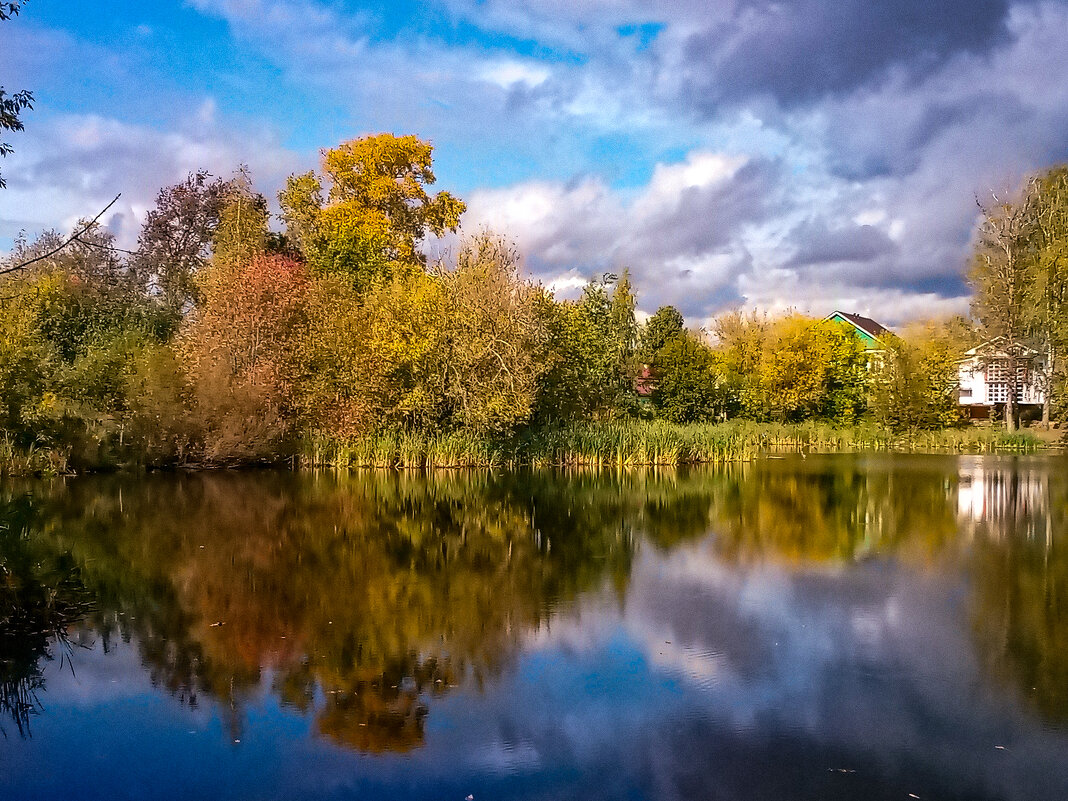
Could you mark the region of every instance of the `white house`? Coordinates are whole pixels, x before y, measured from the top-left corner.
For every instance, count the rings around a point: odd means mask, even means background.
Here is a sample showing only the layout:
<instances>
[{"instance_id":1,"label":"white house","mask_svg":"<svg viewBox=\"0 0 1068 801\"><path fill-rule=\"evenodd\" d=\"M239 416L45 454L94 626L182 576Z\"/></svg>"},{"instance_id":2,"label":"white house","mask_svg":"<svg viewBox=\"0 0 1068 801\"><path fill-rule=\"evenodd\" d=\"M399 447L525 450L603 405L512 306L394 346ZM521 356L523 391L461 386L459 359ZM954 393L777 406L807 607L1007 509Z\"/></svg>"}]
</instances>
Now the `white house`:
<instances>
[{"instance_id":1,"label":"white house","mask_svg":"<svg viewBox=\"0 0 1068 801\"><path fill-rule=\"evenodd\" d=\"M959 404L966 407L973 418L985 418L990 416L992 408L1003 406L1009 399L1010 391L1015 387L1015 400L1018 407L1041 406L1045 398L1042 379L1045 373L1045 358L1036 350L1020 343L1007 344L1005 338L999 337L970 349L958 363L959 383ZM1013 361L1015 361L1015 376L1013 376Z\"/></svg>"}]
</instances>

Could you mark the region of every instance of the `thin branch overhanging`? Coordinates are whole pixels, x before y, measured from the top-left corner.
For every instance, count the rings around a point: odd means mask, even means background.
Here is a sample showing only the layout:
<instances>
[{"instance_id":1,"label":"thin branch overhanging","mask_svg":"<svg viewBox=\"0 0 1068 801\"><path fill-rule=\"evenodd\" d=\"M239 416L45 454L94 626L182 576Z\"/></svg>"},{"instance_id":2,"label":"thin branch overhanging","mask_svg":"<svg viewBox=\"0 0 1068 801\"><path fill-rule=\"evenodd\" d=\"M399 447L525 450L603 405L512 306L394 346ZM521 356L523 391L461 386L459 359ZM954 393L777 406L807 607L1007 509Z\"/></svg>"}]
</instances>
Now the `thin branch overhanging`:
<instances>
[{"instance_id":1,"label":"thin branch overhanging","mask_svg":"<svg viewBox=\"0 0 1068 801\"><path fill-rule=\"evenodd\" d=\"M100 219L121 197L121 193L114 197L93 219L84 225L59 245L47 252L17 264L0 269L0 275L10 274L47 259L57 254L70 245L94 227Z\"/></svg>"}]
</instances>

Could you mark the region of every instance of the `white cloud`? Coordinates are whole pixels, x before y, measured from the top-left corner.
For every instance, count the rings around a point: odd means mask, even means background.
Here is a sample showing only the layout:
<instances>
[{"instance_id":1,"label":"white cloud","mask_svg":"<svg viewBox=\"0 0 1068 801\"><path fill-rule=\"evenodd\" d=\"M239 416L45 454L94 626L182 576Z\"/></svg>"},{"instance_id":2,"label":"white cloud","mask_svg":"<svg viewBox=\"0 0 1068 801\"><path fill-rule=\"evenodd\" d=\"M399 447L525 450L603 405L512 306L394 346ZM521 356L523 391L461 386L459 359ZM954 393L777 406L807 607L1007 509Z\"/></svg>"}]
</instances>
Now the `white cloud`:
<instances>
[{"instance_id":1,"label":"white cloud","mask_svg":"<svg viewBox=\"0 0 1068 801\"><path fill-rule=\"evenodd\" d=\"M105 221L124 247L134 244L139 227L160 188L180 181L189 173L203 168L216 175L227 176L242 162L248 163L258 184L270 191L300 166L300 159L264 132L239 138L216 124L213 102L207 99L194 119L195 129L167 132L94 114L57 114L41 107L37 112L38 135L20 143L19 149L3 164L8 186L0 195L0 237L14 238L22 229L32 234L53 226L69 230L79 218L92 217L117 194L123 195Z\"/></svg>"},{"instance_id":2,"label":"white cloud","mask_svg":"<svg viewBox=\"0 0 1068 801\"><path fill-rule=\"evenodd\" d=\"M511 88L516 85L522 85L528 87L537 87L550 78L551 71L546 67L533 63L510 60L490 62L483 65L478 73L482 80L487 81L505 89Z\"/></svg>"},{"instance_id":3,"label":"white cloud","mask_svg":"<svg viewBox=\"0 0 1068 801\"><path fill-rule=\"evenodd\" d=\"M718 291L731 294L735 276L750 260L742 237L749 223L761 217L763 202L759 188L766 188L765 166L741 156L697 150L680 163L657 165L647 185L634 191L613 191L601 178L589 177L572 183L535 181L501 189L476 192L470 197L466 223L488 228L514 238L535 275L562 294L575 289L579 281L629 267L641 292L639 300L646 312L663 303L674 303L693 315L707 312Z\"/></svg>"}]
</instances>

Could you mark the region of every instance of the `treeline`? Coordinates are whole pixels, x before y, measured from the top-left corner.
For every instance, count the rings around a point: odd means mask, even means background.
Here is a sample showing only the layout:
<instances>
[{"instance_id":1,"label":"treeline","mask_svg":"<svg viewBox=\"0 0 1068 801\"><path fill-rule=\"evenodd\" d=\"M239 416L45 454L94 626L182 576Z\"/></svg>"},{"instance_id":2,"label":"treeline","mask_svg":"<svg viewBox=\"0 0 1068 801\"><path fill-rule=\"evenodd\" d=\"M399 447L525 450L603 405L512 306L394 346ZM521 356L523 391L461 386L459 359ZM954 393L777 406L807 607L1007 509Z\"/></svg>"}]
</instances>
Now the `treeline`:
<instances>
[{"instance_id":1,"label":"treeline","mask_svg":"<svg viewBox=\"0 0 1068 801\"><path fill-rule=\"evenodd\" d=\"M291 177L279 195L284 231L273 231L266 198L255 192L245 169L226 181L201 172L160 192L131 253L119 249L107 229L89 224L68 246L56 231L16 244L0 283L0 423L5 461L24 459L26 469L84 469L123 465L224 465L278 461L392 432L460 436L494 443L580 423L658 418L677 424L738 418L791 423L816 420L849 425L865 418L897 433L939 428L957 422L954 359L971 331L963 320L893 341L889 358L873 362L848 326L792 315L774 319L733 313L716 320L711 336L686 330L679 311L666 306L641 326L627 272L592 281L577 300L559 300L521 274L519 253L505 240L487 232L461 241L451 259L429 262L422 249L425 238L457 232L464 203L446 192L432 193L432 146L412 136L379 135L353 141L325 153L320 171Z\"/></svg>"}]
</instances>

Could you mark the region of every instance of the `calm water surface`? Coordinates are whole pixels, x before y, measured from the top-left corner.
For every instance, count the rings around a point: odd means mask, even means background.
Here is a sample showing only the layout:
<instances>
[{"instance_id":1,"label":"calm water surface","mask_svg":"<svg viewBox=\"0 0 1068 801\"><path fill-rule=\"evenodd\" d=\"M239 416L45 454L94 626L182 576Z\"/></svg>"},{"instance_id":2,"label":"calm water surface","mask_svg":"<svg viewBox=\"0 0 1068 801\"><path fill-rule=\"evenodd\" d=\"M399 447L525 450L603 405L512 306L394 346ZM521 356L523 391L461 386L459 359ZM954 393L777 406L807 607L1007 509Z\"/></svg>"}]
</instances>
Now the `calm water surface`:
<instances>
[{"instance_id":1,"label":"calm water surface","mask_svg":"<svg viewBox=\"0 0 1068 801\"><path fill-rule=\"evenodd\" d=\"M0 497L0 799L596 799L1068 799L1068 457L808 457L689 472L361 475L262 473L95 478L3 485Z\"/></svg>"}]
</instances>

